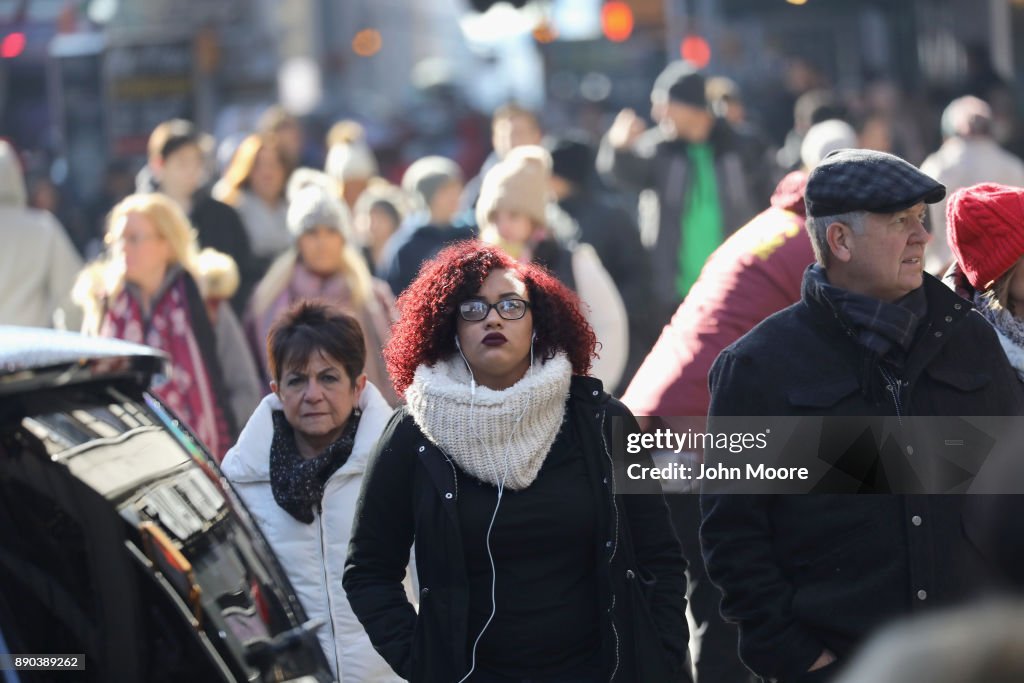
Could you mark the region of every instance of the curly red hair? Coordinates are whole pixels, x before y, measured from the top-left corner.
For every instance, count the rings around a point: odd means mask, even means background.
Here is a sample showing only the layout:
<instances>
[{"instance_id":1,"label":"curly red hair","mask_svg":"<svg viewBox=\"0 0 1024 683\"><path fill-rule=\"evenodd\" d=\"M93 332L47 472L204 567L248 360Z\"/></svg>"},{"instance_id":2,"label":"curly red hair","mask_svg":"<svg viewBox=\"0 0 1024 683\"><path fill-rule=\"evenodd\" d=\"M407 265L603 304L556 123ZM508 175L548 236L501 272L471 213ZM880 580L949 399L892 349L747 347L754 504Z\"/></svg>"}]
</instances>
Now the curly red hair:
<instances>
[{"instance_id":1,"label":"curly red hair","mask_svg":"<svg viewBox=\"0 0 1024 683\"><path fill-rule=\"evenodd\" d=\"M396 301L399 317L392 330L392 337L382 352L396 392L401 396L412 382L416 369L423 364L432 365L456 353L455 342L458 304L477 293L488 275L495 270L511 270L526 284L530 299L534 328L537 333L534 350L538 357L548 361L558 352L566 353L575 374L586 376L596 355L597 338L582 312L579 297L539 265L519 263L497 248L471 239L444 249L433 259L423 264L417 277Z\"/></svg>"}]
</instances>

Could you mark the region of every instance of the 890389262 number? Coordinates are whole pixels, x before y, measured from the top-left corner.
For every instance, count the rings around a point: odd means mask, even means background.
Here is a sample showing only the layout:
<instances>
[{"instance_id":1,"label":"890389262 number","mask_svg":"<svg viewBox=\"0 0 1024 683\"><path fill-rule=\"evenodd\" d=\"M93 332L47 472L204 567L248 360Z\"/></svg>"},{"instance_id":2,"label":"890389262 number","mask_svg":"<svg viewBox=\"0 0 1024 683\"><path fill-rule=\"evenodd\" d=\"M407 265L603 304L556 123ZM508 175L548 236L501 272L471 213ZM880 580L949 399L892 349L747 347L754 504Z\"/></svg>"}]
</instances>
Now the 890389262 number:
<instances>
[{"instance_id":1,"label":"890389262 number","mask_svg":"<svg viewBox=\"0 0 1024 683\"><path fill-rule=\"evenodd\" d=\"M0 654L0 671L51 671L74 670L85 670L85 659L83 654Z\"/></svg>"}]
</instances>

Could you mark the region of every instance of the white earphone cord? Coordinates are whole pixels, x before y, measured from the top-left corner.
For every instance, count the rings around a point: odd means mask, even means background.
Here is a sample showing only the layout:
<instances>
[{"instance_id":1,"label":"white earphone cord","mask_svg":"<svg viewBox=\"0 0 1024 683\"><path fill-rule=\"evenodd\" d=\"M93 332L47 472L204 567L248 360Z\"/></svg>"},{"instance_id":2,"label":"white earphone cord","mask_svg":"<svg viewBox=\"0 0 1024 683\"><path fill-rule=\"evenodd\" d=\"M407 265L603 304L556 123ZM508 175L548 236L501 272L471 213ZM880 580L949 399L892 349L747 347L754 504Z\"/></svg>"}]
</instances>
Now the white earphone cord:
<instances>
[{"instance_id":1,"label":"white earphone cord","mask_svg":"<svg viewBox=\"0 0 1024 683\"><path fill-rule=\"evenodd\" d=\"M529 407L529 400L514 424L512 431L506 444L504 472L498 481L498 491L495 507L489 524L485 542L490 563L492 576L491 596L492 608L491 613L474 641L471 653L471 667L467 674L457 683L464 683L475 672L477 647L484 634L496 615L496 568L491 547L491 536L503 495L505 483L509 471L511 443L518 428ZM456 345L470 374L471 380L471 401L470 422L473 423L473 414L475 410L475 378L456 335ZM528 372L532 373L534 362L534 343L536 336L535 331L531 337L530 356L530 367ZM482 448L484 445L477 433L476 437Z\"/></svg>"}]
</instances>

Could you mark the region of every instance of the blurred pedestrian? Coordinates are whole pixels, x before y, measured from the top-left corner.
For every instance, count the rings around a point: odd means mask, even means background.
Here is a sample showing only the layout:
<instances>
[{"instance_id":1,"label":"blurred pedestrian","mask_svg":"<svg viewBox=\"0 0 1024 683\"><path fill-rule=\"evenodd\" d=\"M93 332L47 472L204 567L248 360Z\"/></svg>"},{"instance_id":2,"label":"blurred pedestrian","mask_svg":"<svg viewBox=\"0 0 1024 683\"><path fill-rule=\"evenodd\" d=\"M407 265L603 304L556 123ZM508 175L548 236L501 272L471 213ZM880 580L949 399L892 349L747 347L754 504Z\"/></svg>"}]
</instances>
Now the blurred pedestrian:
<instances>
[{"instance_id":1,"label":"blurred pedestrian","mask_svg":"<svg viewBox=\"0 0 1024 683\"><path fill-rule=\"evenodd\" d=\"M980 183L994 183L1019 187L1024 186L1024 161L1002 149L992 136L992 111L986 102L972 96L965 96L952 101L943 112L941 125L944 139L942 146L925 160L920 168L948 187L950 192ZM929 219L933 238L926 251L926 270L936 276L942 276L952 261L947 234L946 201L930 206Z\"/></svg>"},{"instance_id":2,"label":"blurred pedestrian","mask_svg":"<svg viewBox=\"0 0 1024 683\"><path fill-rule=\"evenodd\" d=\"M0 239L5 247L0 252L0 324L78 329L82 315L72 300L71 294L76 275L82 266L81 258L61 224L49 212L28 207L27 191L21 167L14 149L6 141L0 140Z\"/></svg>"},{"instance_id":3,"label":"blurred pedestrian","mask_svg":"<svg viewBox=\"0 0 1024 683\"><path fill-rule=\"evenodd\" d=\"M810 173L805 190L807 225L817 263L805 270L801 301L768 318L720 354L710 373L711 398L708 431L715 432L718 416L898 417L1024 414L1024 392L999 348L994 332L956 295L923 270L924 247L930 237L924 228L925 206L943 198L944 186L898 157L874 151L844 149L830 154ZM981 556L965 536L961 517L965 496L913 495L754 495L702 494L700 534L708 575L723 592L722 615L739 626L739 647L742 661L761 678L801 682L830 681L865 638L880 626L912 610L955 603L984 587ZM860 458L880 457L872 442L858 441Z\"/></svg>"},{"instance_id":4,"label":"blurred pedestrian","mask_svg":"<svg viewBox=\"0 0 1024 683\"><path fill-rule=\"evenodd\" d=\"M341 583L358 495L369 455L391 414L391 408L363 372L366 356L364 334L355 318L323 303L300 301L275 321L266 344L273 392L262 401L222 463L222 471L253 515L265 538L277 555L308 617L326 622L316 634L337 680L380 683L400 680L375 650L351 609Z\"/></svg>"},{"instance_id":5,"label":"blurred pedestrian","mask_svg":"<svg viewBox=\"0 0 1024 683\"><path fill-rule=\"evenodd\" d=\"M584 312L600 343L600 354L594 364L593 373L610 390L614 390L622 377L628 355L629 337L628 319L623 301L613 281L592 246L578 241L578 228L573 220L550 201L551 157L541 146L523 146L513 150L485 176L476 209L481 241L497 246L517 261L537 263L549 269L560 281L578 294L584 306Z\"/></svg>"},{"instance_id":6,"label":"blurred pedestrian","mask_svg":"<svg viewBox=\"0 0 1024 683\"><path fill-rule=\"evenodd\" d=\"M463 210L473 209L479 197L483 180L492 167L505 158L512 149L523 146L542 144L543 130L538 114L513 102L497 107L491 118L491 137L492 151L485 160L477 176L467 182L462 195L460 205Z\"/></svg>"},{"instance_id":7,"label":"blurred pedestrian","mask_svg":"<svg viewBox=\"0 0 1024 683\"><path fill-rule=\"evenodd\" d=\"M758 123L750 116L738 84L731 79L721 76L706 79L706 94L710 108L715 115L723 119L732 127L739 139L738 146L747 166L751 168L762 168L767 172L752 174L751 181L757 204L762 205L768 202L783 173L776 165L777 148L771 144Z\"/></svg>"},{"instance_id":8,"label":"blurred pedestrian","mask_svg":"<svg viewBox=\"0 0 1024 683\"><path fill-rule=\"evenodd\" d=\"M896 624L879 632L852 662L848 671L837 683L1017 683L1024 679L1024 637L1018 625L1024 620L1024 605L1015 601L994 602L941 612Z\"/></svg>"},{"instance_id":9,"label":"blurred pedestrian","mask_svg":"<svg viewBox=\"0 0 1024 683\"><path fill-rule=\"evenodd\" d=\"M373 178L378 176L379 168L375 155L367 142L364 128L355 121L344 120L337 123L329 130L327 137L328 151L324 170L340 184L344 201L350 209L354 207L357 200Z\"/></svg>"},{"instance_id":10,"label":"blurred pedestrian","mask_svg":"<svg viewBox=\"0 0 1024 683\"><path fill-rule=\"evenodd\" d=\"M657 225L642 223L641 232L652 236L652 273L657 286L651 307L660 325L668 320L697 278L706 259L725 238L755 214L757 202L753 178L768 170L746 166L737 134L726 121L715 116L707 106L705 77L687 62L678 61L667 66L656 80L651 94L652 116L659 126L649 132L634 110L621 110L601 144L597 167L610 181L631 190L653 189L657 205ZM649 222L647 211L640 216Z\"/></svg>"},{"instance_id":11,"label":"blurred pedestrian","mask_svg":"<svg viewBox=\"0 0 1024 683\"><path fill-rule=\"evenodd\" d=\"M250 135L241 142L221 180L214 187L214 196L237 210L247 233L252 251L259 264L259 271L263 272L272 260L289 248L291 241L287 223L287 202L285 196L286 183L292 170L287 164L287 160L275 138L261 135Z\"/></svg>"},{"instance_id":12,"label":"blurred pedestrian","mask_svg":"<svg viewBox=\"0 0 1024 683\"><path fill-rule=\"evenodd\" d=\"M422 263L436 255L443 247L452 242L475 237L469 226L454 224L459 210L459 198L463 189L462 171L454 161L440 156L429 156L414 162L406 171L402 180L402 188L414 201L419 208L418 212L408 217L404 226L392 239L384 255L383 272L394 293L398 296L415 278Z\"/></svg>"},{"instance_id":13,"label":"blurred pedestrian","mask_svg":"<svg viewBox=\"0 0 1024 683\"><path fill-rule=\"evenodd\" d=\"M657 484L650 495L622 495L613 489L610 451L613 422L635 431L634 417L587 375L597 342L581 311L579 300L550 274L531 264L519 263L497 249L470 242L450 246L429 262L399 300L401 315L386 354L396 389L408 400L391 418L371 459L357 509L343 585L374 646L404 679L416 682L439 681L489 683L527 680L590 683L613 680L653 683L687 681L684 561ZM413 546L421 594L418 614L404 596L400 581Z\"/></svg>"},{"instance_id":14,"label":"blurred pedestrian","mask_svg":"<svg viewBox=\"0 0 1024 683\"><path fill-rule=\"evenodd\" d=\"M647 430L669 427L682 434L689 427L702 432L710 401L707 376L718 354L767 317L800 300L802 275L815 256L805 229L804 191L808 172L831 150L856 146L856 136L849 124L835 120L814 125L803 138L804 170L791 172L778 185L769 207L728 238L708 260L689 296L684 300L623 395L623 401L637 415L648 416ZM722 593L710 583L702 560L698 534L700 512L697 498L688 491L666 490L667 498L673 521L689 560L689 610L699 629L695 635L697 680L737 683L751 678L736 654L737 627L724 621L718 612ZM689 467L700 461L701 452L672 455ZM695 419L696 424L683 423L683 417ZM668 455L654 453L659 462Z\"/></svg>"},{"instance_id":15,"label":"blurred pedestrian","mask_svg":"<svg viewBox=\"0 0 1024 683\"><path fill-rule=\"evenodd\" d=\"M304 161L303 157L304 139L302 127L298 119L287 111L283 106L275 104L267 108L260 117L258 124L258 132L276 139L287 168L298 168Z\"/></svg>"},{"instance_id":16,"label":"blurred pedestrian","mask_svg":"<svg viewBox=\"0 0 1024 683\"><path fill-rule=\"evenodd\" d=\"M206 172L210 141L189 121L176 119L161 123L151 133L148 144L148 162L139 179L138 192L161 192L176 202L189 218L196 230L200 244L231 256L238 269L240 281L231 303L237 315L241 315L255 284L262 275L261 263L252 252L248 234L237 212L230 206L213 198L206 187Z\"/></svg>"},{"instance_id":17,"label":"blurred pedestrian","mask_svg":"<svg viewBox=\"0 0 1024 683\"><path fill-rule=\"evenodd\" d=\"M624 206L608 198L607 193L596 187L595 148L581 136L546 137L545 145L552 157L551 190L560 208L578 224L580 240L592 246L614 283L624 303L628 321L629 350L627 362L619 385L607 389L617 396L639 366L647 351L657 338L659 326L650 314L649 304L654 295L649 255L643 245L635 219Z\"/></svg>"},{"instance_id":18,"label":"blurred pedestrian","mask_svg":"<svg viewBox=\"0 0 1024 683\"><path fill-rule=\"evenodd\" d=\"M148 345L164 351L170 358L170 373L151 387L158 397L174 411L219 461L237 434L215 331L197 282L197 248L194 233L179 206L163 194L133 194L114 207L109 217L107 236L109 259L92 264L82 273L75 290L86 311L84 332ZM220 314L233 314L226 305ZM245 353L245 349L231 349L231 353Z\"/></svg>"},{"instance_id":19,"label":"blurred pedestrian","mask_svg":"<svg viewBox=\"0 0 1024 683\"><path fill-rule=\"evenodd\" d=\"M353 239L351 220L348 210L338 197L336 183L323 173L309 169L299 169L293 176L289 189L288 223L292 244L272 265L255 290L246 318L250 343L255 353L263 348L270 330L277 318L300 300L318 299L338 306L358 319L364 334L367 351L366 372L370 381L380 388L388 402L394 404L396 398L390 387L381 351L390 337L390 328L393 318L393 298L387 284L372 277ZM265 358L259 355L263 376L270 379L270 371Z\"/></svg>"},{"instance_id":20,"label":"blurred pedestrian","mask_svg":"<svg viewBox=\"0 0 1024 683\"><path fill-rule=\"evenodd\" d=\"M235 425L244 425L265 393L254 357L250 352L244 329L230 304L234 300L239 286L240 278L237 265L230 256L210 248L200 250L195 263L195 276L213 329L229 404Z\"/></svg>"},{"instance_id":21,"label":"blurred pedestrian","mask_svg":"<svg viewBox=\"0 0 1024 683\"><path fill-rule=\"evenodd\" d=\"M364 254L372 274L376 277L383 279L385 266L384 260L389 242L393 236L400 228L409 212L409 202L402 190L383 179L377 179L370 183L357 202L353 211L353 222L356 236L363 248Z\"/></svg>"},{"instance_id":22,"label":"blurred pedestrian","mask_svg":"<svg viewBox=\"0 0 1024 683\"><path fill-rule=\"evenodd\" d=\"M1024 265L1024 188L990 183L983 183L959 190L950 195L947 210L949 246L955 260L946 278L947 283L969 300L983 317L994 327L1004 352L1020 378L1024 381Z\"/></svg>"}]
</instances>

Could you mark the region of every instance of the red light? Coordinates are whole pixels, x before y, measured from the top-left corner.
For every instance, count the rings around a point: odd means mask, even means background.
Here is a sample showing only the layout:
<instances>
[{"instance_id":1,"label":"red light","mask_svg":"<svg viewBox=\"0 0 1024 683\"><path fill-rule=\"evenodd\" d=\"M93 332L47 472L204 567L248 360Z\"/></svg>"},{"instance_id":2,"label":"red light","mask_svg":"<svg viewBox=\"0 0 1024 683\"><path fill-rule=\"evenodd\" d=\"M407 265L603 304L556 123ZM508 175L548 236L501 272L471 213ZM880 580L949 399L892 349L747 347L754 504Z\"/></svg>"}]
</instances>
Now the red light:
<instances>
[{"instance_id":1,"label":"red light","mask_svg":"<svg viewBox=\"0 0 1024 683\"><path fill-rule=\"evenodd\" d=\"M602 9L601 17L602 29L606 38L613 42L623 42L629 38L634 28L634 18L632 10L625 2L613 1L605 4Z\"/></svg>"},{"instance_id":2,"label":"red light","mask_svg":"<svg viewBox=\"0 0 1024 683\"><path fill-rule=\"evenodd\" d=\"M692 35L687 37L682 41L681 48L681 55L683 59L695 65L698 69L702 69L706 67L710 61L711 55L711 49L709 44L703 37Z\"/></svg>"},{"instance_id":3,"label":"red light","mask_svg":"<svg viewBox=\"0 0 1024 683\"><path fill-rule=\"evenodd\" d=\"M20 32L14 32L5 36L0 44L0 57L7 59L18 57L24 50L26 43L26 38L24 33Z\"/></svg>"}]
</instances>

